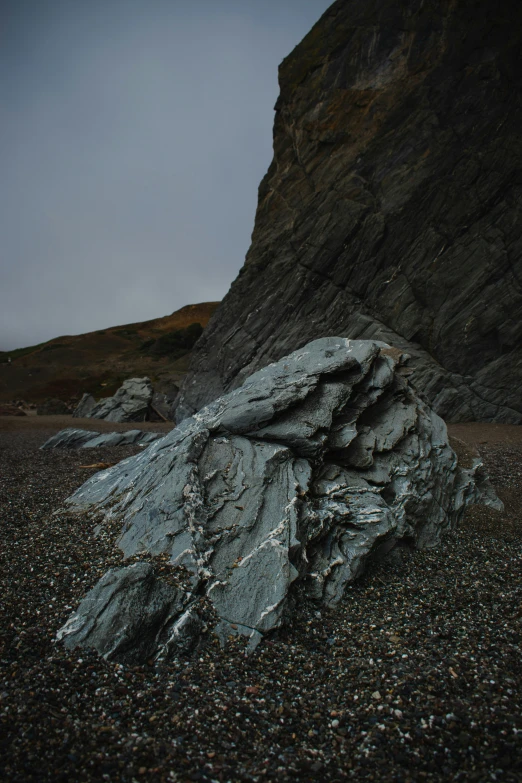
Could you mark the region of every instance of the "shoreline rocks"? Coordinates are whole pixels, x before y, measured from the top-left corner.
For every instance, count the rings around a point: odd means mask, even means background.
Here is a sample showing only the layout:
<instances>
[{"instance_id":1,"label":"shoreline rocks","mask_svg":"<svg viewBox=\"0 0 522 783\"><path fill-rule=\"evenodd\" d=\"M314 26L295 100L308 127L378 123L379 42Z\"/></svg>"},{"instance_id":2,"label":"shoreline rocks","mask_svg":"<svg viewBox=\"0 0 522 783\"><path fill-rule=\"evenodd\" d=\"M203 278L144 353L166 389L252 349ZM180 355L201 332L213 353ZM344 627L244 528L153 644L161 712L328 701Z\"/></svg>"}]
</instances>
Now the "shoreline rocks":
<instances>
[{"instance_id":1,"label":"shoreline rocks","mask_svg":"<svg viewBox=\"0 0 522 783\"><path fill-rule=\"evenodd\" d=\"M367 557L383 546L391 549L402 540L415 547L436 546L444 530L453 527L469 502L501 506L491 492L477 456L462 468L449 444L445 423L417 396L401 373L404 355L384 343L331 337L318 340L252 375L242 387L218 399L153 444L146 451L92 477L67 500L70 512L123 523L117 546L136 563L108 574L86 597L58 635L69 647L92 646L109 659L134 661L143 644L158 658L168 657L172 645L193 644L197 638L198 602L204 597L218 617L214 630L224 642L232 632L247 635L251 648L287 618L299 586L311 598L331 607L341 601L347 585L362 573ZM141 587L136 587L142 555L167 557L174 573L186 575L184 586L161 587L162 601L150 598L160 589L148 568ZM126 643L116 643L109 629L119 627ZM122 596L127 595L123 603L128 620L121 626ZM117 600L107 600L107 585L114 589ZM140 629L136 617L149 618Z\"/></svg>"},{"instance_id":2,"label":"shoreline rocks","mask_svg":"<svg viewBox=\"0 0 522 783\"><path fill-rule=\"evenodd\" d=\"M88 418L98 418L114 422L146 421L148 417L149 408L153 395L152 384L148 378L132 378L125 381L115 394L111 397L101 399L90 411Z\"/></svg>"}]
</instances>

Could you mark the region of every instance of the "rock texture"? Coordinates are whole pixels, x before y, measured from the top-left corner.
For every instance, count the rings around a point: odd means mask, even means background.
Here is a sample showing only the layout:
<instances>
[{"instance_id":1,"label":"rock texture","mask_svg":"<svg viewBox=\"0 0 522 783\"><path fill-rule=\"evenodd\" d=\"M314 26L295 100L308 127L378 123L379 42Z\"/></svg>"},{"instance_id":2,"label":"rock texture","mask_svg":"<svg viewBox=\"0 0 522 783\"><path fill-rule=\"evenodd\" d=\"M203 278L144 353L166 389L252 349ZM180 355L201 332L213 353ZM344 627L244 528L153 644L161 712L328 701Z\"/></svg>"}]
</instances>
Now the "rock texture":
<instances>
[{"instance_id":1,"label":"rock texture","mask_svg":"<svg viewBox=\"0 0 522 783\"><path fill-rule=\"evenodd\" d=\"M87 596L59 634L69 646L91 646L110 659L134 661L145 656L167 657L174 650L193 644L202 629L198 609L204 596L217 616L215 630L225 640L230 633L243 633L254 646L263 634L280 625L298 596L298 582L308 596L334 606L375 550L391 549L400 539L421 547L436 545L443 530L455 524L467 502L496 502L486 492L479 459L472 458L464 468L449 445L445 423L417 397L401 374L402 353L382 343L325 337L252 375L242 387L217 400L151 445L146 451L92 477L69 499L70 511L124 522L117 544L127 557L138 558L137 564L110 571ZM186 580L168 584L154 573L152 564L138 559L144 556L167 555L174 574L185 574Z\"/></svg>"},{"instance_id":2,"label":"rock texture","mask_svg":"<svg viewBox=\"0 0 522 783\"><path fill-rule=\"evenodd\" d=\"M153 389L149 378L132 378L125 381L115 394L111 397L100 400L90 411L87 415L88 418L95 418L104 419L108 421L117 422L146 421L149 417L150 407L153 396Z\"/></svg>"},{"instance_id":3,"label":"rock texture","mask_svg":"<svg viewBox=\"0 0 522 783\"><path fill-rule=\"evenodd\" d=\"M164 436L164 433L150 432L144 432L140 430L131 430L124 432L98 433L81 429L67 428L54 435L40 447L45 450L59 448L87 448L110 447L125 445L147 445Z\"/></svg>"},{"instance_id":4,"label":"rock texture","mask_svg":"<svg viewBox=\"0 0 522 783\"><path fill-rule=\"evenodd\" d=\"M96 406L96 400L92 395L88 393L84 393L82 396L80 401L74 411L72 415L77 418L86 418L90 417L92 411Z\"/></svg>"},{"instance_id":5,"label":"rock texture","mask_svg":"<svg viewBox=\"0 0 522 783\"><path fill-rule=\"evenodd\" d=\"M317 337L333 333L353 338L382 339L410 354L414 381L441 416L453 421L483 420L518 423L522 421L522 289L521 156L522 4L503 0L440 2L433 0L338 0L279 68L280 96L276 104L273 162L261 184L253 238L243 269L197 345L179 404L179 419L241 383L252 372Z\"/></svg>"}]
</instances>

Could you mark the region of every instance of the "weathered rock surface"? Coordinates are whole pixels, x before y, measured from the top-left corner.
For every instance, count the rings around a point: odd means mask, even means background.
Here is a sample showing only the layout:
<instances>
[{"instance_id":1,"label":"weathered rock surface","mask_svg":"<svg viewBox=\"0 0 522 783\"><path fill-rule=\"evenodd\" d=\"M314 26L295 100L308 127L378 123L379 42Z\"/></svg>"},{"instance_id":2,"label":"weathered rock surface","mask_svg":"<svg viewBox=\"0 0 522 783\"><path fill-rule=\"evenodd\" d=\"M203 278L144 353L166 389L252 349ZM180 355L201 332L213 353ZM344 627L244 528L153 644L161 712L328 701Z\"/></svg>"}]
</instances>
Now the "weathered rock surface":
<instances>
[{"instance_id":1,"label":"weathered rock surface","mask_svg":"<svg viewBox=\"0 0 522 783\"><path fill-rule=\"evenodd\" d=\"M149 410L153 395L153 389L149 378L132 378L125 381L115 394L111 397L100 400L90 411L87 418L95 418L104 419L108 421L117 422L146 421L149 416Z\"/></svg>"},{"instance_id":2,"label":"weathered rock surface","mask_svg":"<svg viewBox=\"0 0 522 783\"><path fill-rule=\"evenodd\" d=\"M179 589L168 585L155 578L152 566L147 563L138 563L118 570L110 569L82 602L77 612L60 632L58 637L73 638L77 644L89 646L95 636L97 650L108 658L122 659L128 662L140 663L156 653L159 648L167 650L171 646L176 646L176 621L180 614L180 609L189 597Z\"/></svg>"},{"instance_id":3,"label":"weathered rock surface","mask_svg":"<svg viewBox=\"0 0 522 783\"><path fill-rule=\"evenodd\" d=\"M273 161L260 186L255 226L245 265L194 350L190 373L184 382L178 414L180 419L241 383L251 373L317 337L334 333L352 338L385 340L410 354L414 381L440 415L452 421L522 422L522 224L519 217L522 203L522 4L513 1L457 2L377 0L338 0L279 67L280 95L276 105Z\"/></svg>"},{"instance_id":4,"label":"weathered rock surface","mask_svg":"<svg viewBox=\"0 0 522 783\"><path fill-rule=\"evenodd\" d=\"M41 449L67 448L87 448L110 447L125 445L147 445L164 436L164 433L146 432L139 430L131 430L124 432L98 433L80 429L68 428L59 432L47 440L41 447Z\"/></svg>"},{"instance_id":5,"label":"weathered rock surface","mask_svg":"<svg viewBox=\"0 0 522 783\"><path fill-rule=\"evenodd\" d=\"M109 572L84 600L59 634L68 646L89 645L108 657L132 662L145 655L168 656L172 650L193 644L200 632L199 603L204 595L218 616L215 631L226 639L230 633L245 633L254 645L267 632L281 624L297 598L296 583L312 598L330 605L340 601L348 584L360 574L369 555L383 545L391 549L401 538L421 547L435 545L445 528L456 523L467 502L496 502L483 492L486 483L477 457L462 468L449 444L445 423L417 397L401 373L402 354L382 343L325 337L252 375L242 387L217 400L148 447L146 451L90 478L68 501L72 513L90 513L97 519L122 519L123 526L117 543L127 557L168 555L174 573L189 574L182 588L167 585L144 563Z\"/></svg>"},{"instance_id":6,"label":"weathered rock surface","mask_svg":"<svg viewBox=\"0 0 522 783\"><path fill-rule=\"evenodd\" d=\"M164 393L155 391L152 398L151 405L151 417L152 419L156 418L161 420L174 421L175 419L175 404L179 390L178 386L173 385L170 391Z\"/></svg>"},{"instance_id":7,"label":"weathered rock surface","mask_svg":"<svg viewBox=\"0 0 522 783\"><path fill-rule=\"evenodd\" d=\"M87 418L91 416L92 411L96 406L96 400L92 395L88 393L84 393L80 401L74 411L72 415L77 418Z\"/></svg>"}]
</instances>

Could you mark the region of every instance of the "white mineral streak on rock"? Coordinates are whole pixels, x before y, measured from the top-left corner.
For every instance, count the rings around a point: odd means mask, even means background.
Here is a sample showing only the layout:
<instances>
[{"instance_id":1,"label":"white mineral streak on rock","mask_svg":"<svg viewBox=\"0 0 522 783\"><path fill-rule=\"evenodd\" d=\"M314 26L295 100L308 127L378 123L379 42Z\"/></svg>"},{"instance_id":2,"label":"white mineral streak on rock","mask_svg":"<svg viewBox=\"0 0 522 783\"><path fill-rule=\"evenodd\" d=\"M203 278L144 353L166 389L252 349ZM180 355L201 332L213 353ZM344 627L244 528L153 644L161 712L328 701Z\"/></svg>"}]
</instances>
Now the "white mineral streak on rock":
<instances>
[{"instance_id":1,"label":"white mineral streak on rock","mask_svg":"<svg viewBox=\"0 0 522 783\"><path fill-rule=\"evenodd\" d=\"M444 422L420 400L396 368L403 357L383 343L324 337L249 377L241 387L213 402L141 453L88 480L69 500L71 511L122 519L123 527L117 543L127 558L142 553L167 554L174 570L182 566L189 571L189 586L185 591L163 583L147 562L107 573L87 596L60 634L68 646L87 645L116 660L137 660L147 656L166 657L197 642L201 627L198 615L199 599L205 595L220 618L215 630L225 642L231 632L247 635L253 648L266 632L283 623L297 579L309 596L332 606L342 599L348 584L360 574L368 557L378 548L390 549L402 538L417 546L434 546L445 528L455 524L467 502L498 503L487 484L479 458L462 468L449 444Z\"/></svg>"}]
</instances>

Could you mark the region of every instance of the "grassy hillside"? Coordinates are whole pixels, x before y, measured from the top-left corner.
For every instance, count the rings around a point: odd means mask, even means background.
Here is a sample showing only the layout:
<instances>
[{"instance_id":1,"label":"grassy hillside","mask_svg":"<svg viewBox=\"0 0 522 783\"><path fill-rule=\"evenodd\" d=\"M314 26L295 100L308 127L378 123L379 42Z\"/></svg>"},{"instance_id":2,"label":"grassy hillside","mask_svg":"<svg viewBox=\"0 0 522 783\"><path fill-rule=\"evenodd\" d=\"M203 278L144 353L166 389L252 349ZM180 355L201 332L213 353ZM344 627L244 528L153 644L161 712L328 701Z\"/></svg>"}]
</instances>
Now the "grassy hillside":
<instances>
[{"instance_id":1,"label":"grassy hillside","mask_svg":"<svg viewBox=\"0 0 522 783\"><path fill-rule=\"evenodd\" d=\"M187 370L191 348L208 322L219 303L211 302L186 306L168 316L144 322L122 325L80 335L58 337L47 342L25 348L0 353L0 402L20 398L30 402L37 402L49 397L68 400L87 391L97 397L112 395L125 378L148 375L159 389L179 382Z\"/></svg>"}]
</instances>

